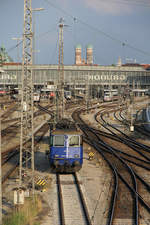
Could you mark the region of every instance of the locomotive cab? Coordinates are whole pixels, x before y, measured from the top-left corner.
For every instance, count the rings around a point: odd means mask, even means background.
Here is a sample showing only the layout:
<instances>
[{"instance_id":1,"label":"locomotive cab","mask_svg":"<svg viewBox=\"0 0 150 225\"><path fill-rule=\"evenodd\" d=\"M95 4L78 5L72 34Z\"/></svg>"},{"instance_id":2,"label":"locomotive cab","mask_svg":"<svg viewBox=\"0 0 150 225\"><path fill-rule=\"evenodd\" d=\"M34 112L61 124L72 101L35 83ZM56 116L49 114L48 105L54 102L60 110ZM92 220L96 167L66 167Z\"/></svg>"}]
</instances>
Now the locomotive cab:
<instances>
[{"instance_id":1,"label":"locomotive cab","mask_svg":"<svg viewBox=\"0 0 150 225\"><path fill-rule=\"evenodd\" d=\"M83 150L82 135L80 131L74 130L65 130L61 129L63 130L55 130L51 132L50 137L50 148L49 161L51 166L61 172L72 172L77 171L82 167L83 159Z\"/></svg>"}]
</instances>

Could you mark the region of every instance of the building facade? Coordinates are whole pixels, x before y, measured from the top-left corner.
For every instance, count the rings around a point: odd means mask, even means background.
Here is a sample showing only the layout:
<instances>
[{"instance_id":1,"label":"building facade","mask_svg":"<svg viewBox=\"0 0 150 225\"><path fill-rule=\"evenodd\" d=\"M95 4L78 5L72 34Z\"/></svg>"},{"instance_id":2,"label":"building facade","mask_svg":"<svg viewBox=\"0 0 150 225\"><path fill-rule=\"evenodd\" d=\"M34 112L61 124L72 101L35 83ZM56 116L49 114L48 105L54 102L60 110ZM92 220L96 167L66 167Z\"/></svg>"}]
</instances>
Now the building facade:
<instances>
[{"instance_id":1,"label":"building facade","mask_svg":"<svg viewBox=\"0 0 150 225\"><path fill-rule=\"evenodd\" d=\"M64 65L64 82L66 87L75 87L79 89L85 89L87 85L94 88L98 89L102 89L110 87L113 88L121 88L126 86L145 89L146 88L150 89L150 70L146 70L143 66L111 66L89 65ZM59 70L58 65L33 65L33 82L35 87L39 88L44 87L49 81L53 81L56 85L59 77ZM21 84L21 80L22 66L21 64L13 63L5 63L0 71L0 86L17 86Z\"/></svg>"}]
</instances>

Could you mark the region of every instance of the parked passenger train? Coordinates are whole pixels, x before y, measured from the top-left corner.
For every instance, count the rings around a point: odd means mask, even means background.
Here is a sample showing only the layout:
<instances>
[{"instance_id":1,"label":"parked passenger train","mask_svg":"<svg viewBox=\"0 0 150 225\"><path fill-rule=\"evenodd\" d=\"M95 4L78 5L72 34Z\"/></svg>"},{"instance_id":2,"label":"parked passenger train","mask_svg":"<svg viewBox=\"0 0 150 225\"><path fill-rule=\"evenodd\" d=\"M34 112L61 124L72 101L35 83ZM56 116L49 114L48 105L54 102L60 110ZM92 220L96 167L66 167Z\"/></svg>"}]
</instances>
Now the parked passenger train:
<instances>
[{"instance_id":1,"label":"parked passenger train","mask_svg":"<svg viewBox=\"0 0 150 225\"><path fill-rule=\"evenodd\" d=\"M118 100L119 98L118 94L118 90L113 89L111 90L104 90L104 95L103 99L105 102L109 101Z\"/></svg>"},{"instance_id":2,"label":"parked passenger train","mask_svg":"<svg viewBox=\"0 0 150 225\"><path fill-rule=\"evenodd\" d=\"M65 172L67 173L79 171L82 166L83 160L83 145L82 136L81 132L77 130L74 123L67 120L62 120L56 125L56 129L50 131L50 145L49 160L51 168L56 172Z\"/></svg>"},{"instance_id":3,"label":"parked passenger train","mask_svg":"<svg viewBox=\"0 0 150 225\"><path fill-rule=\"evenodd\" d=\"M148 107L142 110L142 122L141 122L144 128L148 131L150 131L150 107Z\"/></svg>"},{"instance_id":4,"label":"parked passenger train","mask_svg":"<svg viewBox=\"0 0 150 225\"><path fill-rule=\"evenodd\" d=\"M37 92L33 93L33 101L35 102L39 102L40 100L40 93L35 93Z\"/></svg>"}]
</instances>

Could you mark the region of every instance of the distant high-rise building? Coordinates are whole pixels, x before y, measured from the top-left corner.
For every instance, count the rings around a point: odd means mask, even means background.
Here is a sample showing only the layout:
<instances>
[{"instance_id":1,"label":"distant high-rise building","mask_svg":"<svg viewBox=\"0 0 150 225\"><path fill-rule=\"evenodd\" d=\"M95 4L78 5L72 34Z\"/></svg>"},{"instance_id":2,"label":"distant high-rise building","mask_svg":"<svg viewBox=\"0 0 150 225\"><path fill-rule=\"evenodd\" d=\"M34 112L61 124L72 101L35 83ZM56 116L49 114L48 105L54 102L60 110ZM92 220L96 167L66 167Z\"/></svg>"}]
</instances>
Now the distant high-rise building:
<instances>
[{"instance_id":1,"label":"distant high-rise building","mask_svg":"<svg viewBox=\"0 0 150 225\"><path fill-rule=\"evenodd\" d=\"M77 46L76 44L75 55L75 64L77 65L81 65L82 63L82 58L81 53L82 55L82 49L80 44L78 44Z\"/></svg>"},{"instance_id":2,"label":"distant high-rise building","mask_svg":"<svg viewBox=\"0 0 150 225\"><path fill-rule=\"evenodd\" d=\"M93 64L93 49L92 45L87 45L86 52L86 62L88 65L91 64L89 65Z\"/></svg>"}]
</instances>

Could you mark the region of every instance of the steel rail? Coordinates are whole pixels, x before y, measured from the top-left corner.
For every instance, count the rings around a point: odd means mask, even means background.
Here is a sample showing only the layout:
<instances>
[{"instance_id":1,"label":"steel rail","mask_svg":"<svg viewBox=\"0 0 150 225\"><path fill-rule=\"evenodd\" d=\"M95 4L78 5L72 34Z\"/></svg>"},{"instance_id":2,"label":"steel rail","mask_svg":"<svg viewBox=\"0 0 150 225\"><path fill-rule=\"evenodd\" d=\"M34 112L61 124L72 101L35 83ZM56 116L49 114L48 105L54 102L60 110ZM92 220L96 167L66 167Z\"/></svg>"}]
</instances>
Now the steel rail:
<instances>
[{"instance_id":1,"label":"steel rail","mask_svg":"<svg viewBox=\"0 0 150 225\"><path fill-rule=\"evenodd\" d=\"M125 162L122 158L115 153L115 151L113 151L112 146L111 148L108 144L104 143L99 137L99 144L97 144L104 147L108 147L107 148L113 155L114 156L121 161L122 164L125 165L125 166L127 169L129 173L132 178L134 189L136 193L137 191L137 184L134 172L132 168L126 163ZM136 194L135 193L134 200L134 204L135 214L134 216L135 224L138 225L138 198ZM97 146L95 144L93 140L92 142L95 147ZM118 170L117 168L117 172L118 174Z\"/></svg>"},{"instance_id":2,"label":"steel rail","mask_svg":"<svg viewBox=\"0 0 150 225\"><path fill-rule=\"evenodd\" d=\"M60 221L60 225L66 225L65 220L64 211L64 207L62 193L61 185L60 180L60 176L57 172L56 176L57 180L57 185L58 195L59 209Z\"/></svg>"},{"instance_id":3,"label":"steel rail","mask_svg":"<svg viewBox=\"0 0 150 225\"><path fill-rule=\"evenodd\" d=\"M112 153L113 155L114 156L120 160L122 164L126 167L133 181L133 184L135 192L133 200L134 202L134 209L135 209L133 217L134 217L135 223L136 224L138 225L138 198L136 193L137 189L137 186L135 176L133 171L129 165L125 163L126 162L114 152L111 148L111 147L104 143L103 141L99 140L98 146L97 148L96 144L93 139L92 140L90 136L85 129L83 131L82 126L82 124L84 124L83 120L81 119L79 115L78 116L78 120L81 120L77 122L81 124L81 126L80 127L85 134L86 134L89 139L91 143L98 151L99 152L101 153L102 151L100 149L101 146L107 147ZM86 125L87 129L92 133L94 131L90 130L90 127ZM93 134L96 136L96 135L94 132ZM75 120L74 114L73 117ZM98 139L100 138L98 137L97 137ZM118 174L118 171L117 172Z\"/></svg>"},{"instance_id":4,"label":"steel rail","mask_svg":"<svg viewBox=\"0 0 150 225\"><path fill-rule=\"evenodd\" d=\"M96 129L91 127L91 129L92 129L94 133L95 131L98 135L106 137L113 140L117 141L121 143L123 143L120 138L120 137L112 135L114 134L109 134ZM150 163L149 161L146 161L142 159L140 159L137 157L129 154L117 149L114 150L117 151L117 152L129 157L131 157L144 163L149 165Z\"/></svg>"},{"instance_id":5,"label":"steel rail","mask_svg":"<svg viewBox=\"0 0 150 225\"><path fill-rule=\"evenodd\" d=\"M79 181L76 173L73 173L73 177L74 176L77 188L80 198L84 214L86 222L87 225L92 225L92 224L89 214L86 202L85 201L83 193L81 189Z\"/></svg>"},{"instance_id":6,"label":"steel rail","mask_svg":"<svg viewBox=\"0 0 150 225\"><path fill-rule=\"evenodd\" d=\"M145 136L150 137L149 131L147 131L141 124L139 128L138 122L137 125L135 121L134 126L135 130L144 135ZM121 113L123 112L121 111L120 110L120 114L119 114L122 119L122 122L121 120L119 121L123 123L127 126L129 126L129 124L127 120L123 117Z\"/></svg>"},{"instance_id":7,"label":"steel rail","mask_svg":"<svg viewBox=\"0 0 150 225\"><path fill-rule=\"evenodd\" d=\"M122 142L123 143L130 147L131 148L135 151L137 152L143 157L147 160L150 161L150 157L147 156L137 149L138 148L140 148L140 151L142 146L142 150L148 151L147 150L147 145L146 147L135 141L134 142L133 144L132 141L134 139L132 139L118 129L117 129L110 124L108 122L107 125L108 125L114 129L118 131L126 137L128 138L124 138L119 136L110 129L107 127L104 128L108 130L113 134L113 135L118 137L118 140L119 138ZM103 121L105 122L104 118ZM97 117L97 115L94 116Z\"/></svg>"},{"instance_id":8,"label":"steel rail","mask_svg":"<svg viewBox=\"0 0 150 225\"><path fill-rule=\"evenodd\" d=\"M133 145L134 146L136 146L140 148L145 148L142 150L149 152L150 154L150 147L144 144L140 143L136 141L132 138L130 137L120 130L112 125L113 124L106 123L115 130L119 132L124 136L125 136L126 139L124 139L128 141L129 139L130 141ZM119 121L119 120L116 116L115 118ZM117 112L115 112L114 117L116 113ZM103 121L105 121L104 119ZM121 120L120 122L122 122Z\"/></svg>"},{"instance_id":9,"label":"steel rail","mask_svg":"<svg viewBox=\"0 0 150 225\"><path fill-rule=\"evenodd\" d=\"M110 205L108 217L107 221L107 225L111 225L113 221L114 212L115 208L116 201L118 193L118 176L116 168L107 158L103 152L104 151L100 151L100 153L104 159L107 163L111 170L112 170L114 178L114 186L112 195ZM85 140L85 137L84 139L89 145L93 146L93 145L89 140L87 135L87 139ZM100 148L101 150L101 147Z\"/></svg>"}]
</instances>

